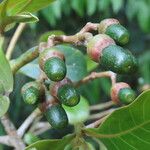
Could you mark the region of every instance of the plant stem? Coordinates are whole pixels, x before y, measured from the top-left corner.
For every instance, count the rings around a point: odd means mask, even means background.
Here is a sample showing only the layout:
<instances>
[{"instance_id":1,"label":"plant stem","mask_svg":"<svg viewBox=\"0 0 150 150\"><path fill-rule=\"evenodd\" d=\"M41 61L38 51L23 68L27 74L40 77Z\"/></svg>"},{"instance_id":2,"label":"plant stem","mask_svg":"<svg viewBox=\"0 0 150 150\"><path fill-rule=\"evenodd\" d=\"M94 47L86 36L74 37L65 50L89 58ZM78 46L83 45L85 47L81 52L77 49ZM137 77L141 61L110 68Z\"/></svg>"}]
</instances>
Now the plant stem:
<instances>
[{"instance_id":1,"label":"plant stem","mask_svg":"<svg viewBox=\"0 0 150 150\"><path fill-rule=\"evenodd\" d=\"M38 47L36 47L38 46L34 47L30 49L26 52L16 59L11 61L11 66L13 74L15 74L20 68L33 60L38 57L39 53L38 51Z\"/></svg>"},{"instance_id":2,"label":"plant stem","mask_svg":"<svg viewBox=\"0 0 150 150\"><path fill-rule=\"evenodd\" d=\"M49 41L40 43L39 47L39 51L42 52L45 48L49 48L57 44L62 43L68 43L76 45L86 45L88 40L92 37L94 36L89 32L81 33L80 32L74 35L68 36L64 35L56 36L55 35L49 36L48 40Z\"/></svg>"},{"instance_id":3,"label":"plant stem","mask_svg":"<svg viewBox=\"0 0 150 150\"><path fill-rule=\"evenodd\" d=\"M43 133L51 128L51 125L47 122L40 122L38 123L37 123L31 131L31 133L32 131L34 135L39 135Z\"/></svg>"},{"instance_id":4,"label":"plant stem","mask_svg":"<svg viewBox=\"0 0 150 150\"><path fill-rule=\"evenodd\" d=\"M3 144L7 145L8 146L13 146L11 137L7 135L3 136L0 136L0 143Z\"/></svg>"},{"instance_id":5,"label":"plant stem","mask_svg":"<svg viewBox=\"0 0 150 150\"><path fill-rule=\"evenodd\" d=\"M98 25L100 24L88 22L79 32L73 35L69 36L64 35L56 36L55 35L49 36L48 41L46 42L41 43L39 47L40 52L41 51L46 48L48 48L57 44L62 43L69 43L77 45L86 45L90 38L93 37L92 33L89 32L94 30L95 32L98 28Z\"/></svg>"},{"instance_id":6,"label":"plant stem","mask_svg":"<svg viewBox=\"0 0 150 150\"><path fill-rule=\"evenodd\" d=\"M17 28L12 38L11 39L11 40L6 51L6 58L9 60L11 57L16 44L22 32L26 25L25 23L20 23Z\"/></svg>"},{"instance_id":7,"label":"plant stem","mask_svg":"<svg viewBox=\"0 0 150 150\"><path fill-rule=\"evenodd\" d=\"M91 80L92 80L103 77L109 77L111 79L112 85L116 83L116 74L110 71L107 71L103 72L93 72L89 75L78 82L74 84L76 87L80 87L79 86L88 82Z\"/></svg>"},{"instance_id":8,"label":"plant stem","mask_svg":"<svg viewBox=\"0 0 150 150\"><path fill-rule=\"evenodd\" d=\"M94 122L86 126L86 128L93 128L97 127L105 120L107 116L106 116L102 118L101 118Z\"/></svg>"},{"instance_id":9,"label":"plant stem","mask_svg":"<svg viewBox=\"0 0 150 150\"><path fill-rule=\"evenodd\" d=\"M115 105L116 104L112 101L108 101L110 102L107 102L95 105L90 106L90 110L92 111L95 110L101 110L106 109Z\"/></svg>"},{"instance_id":10,"label":"plant stem","mask_svg":"<svg viewBox=\"0 0 150 150\"><path fill-rule=\"evenodd\" d=\"M84 145L85 142L83 136L82 129L84 125L81 123L77 123L79 124L74 125L74 130L76 131L74 131L76 136L75 137L74 141L73 142L74 147L78 148L79 147L82 145Z\"/></svg>"},{"instance_id":11,"label":"plant stem","mask_svg":"<svg viewBox=\"0 0 150 150\"><path fill-rule=\"evenodd\" d=\"M88 119L95 119L99 118L99 119L92 123L86 126L86 128L94 128L98 126L106 119L108 115L114 111L116 109L111 109L104 111L100 113L96 114L92 116L91 114L91 117Z\"/></svg>"},{"instance_id":12,"label":"plant stem","mask_svg":"<svg viewBox=\"0 0 150 150\"><path fill-rule=\"evenodd\" d=\"M107 110L106 110L99 113L94 114L90 116L89 117L90 120L97 119L97 118L101 118L109 114L115 110L116 109L112 108Z\"/></svg>"},{"instance_id":13,"label":"plant stem","mask_svg":"<svg viewBox=\"0 0 150 150\"><path fill-rule=\"evenodd\" d=\"M25 146L23 142L19 136L17 134L16 129L14 125L10 120L7 114L6 114L1 118L1 122L3 125L5 130L10 137L11 135L11 139L14 139L11 141L13 146L14 146L16 150L20 150L25 148Z\"/></svg>"},{"instance_id":14,"label":"plant stem","mask_svg":"<svg viewBox=\"0 0 150 150\"><path fill-rule=\"evenodd\" d=\"M12 136L16 134L15 129L16 131L15 127L10 120L7 114L6 114L1 118L1 122L3 125L5 130L8 134Z\"/></svg>"},{"instance_id":15,"label":"plant stem","mask_svg":"<svg viewBox=\"0 0 150 150\"><path fill-rule=\"evenodd\" d=\"M80 30L79 34L80 32L81 34L87 32L93 31L94 29L94 31L98 30L98 25L100 24L97 23L93 23L89 22Z\"/></svg>"},{"instance_id":16,"label":"plant stem","mask_svg":"<svg viewBox=\"0 0 150 150\"><path fill-rule=\"evenodd\" d=\"M21 137L23 136L25 132L28 128L33 122L34 119L41 114L41 112L38 108L34 110L27 118L22 124L17 131L18 134L20 138Z\"/></svg>"}]
</instances>

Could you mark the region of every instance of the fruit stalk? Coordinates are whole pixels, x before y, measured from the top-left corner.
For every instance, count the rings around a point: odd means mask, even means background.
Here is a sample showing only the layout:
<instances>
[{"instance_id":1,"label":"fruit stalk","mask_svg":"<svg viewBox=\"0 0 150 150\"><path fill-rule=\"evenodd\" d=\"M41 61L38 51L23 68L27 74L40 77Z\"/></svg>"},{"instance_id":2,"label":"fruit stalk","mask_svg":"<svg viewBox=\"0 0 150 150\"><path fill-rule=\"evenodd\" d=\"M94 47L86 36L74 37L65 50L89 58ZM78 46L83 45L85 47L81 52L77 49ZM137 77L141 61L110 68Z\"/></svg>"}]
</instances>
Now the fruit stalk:
<instances>
[{"instance_id":1,"label":"fruit stalk","mask_svg":"<svg viewBox=\"0 0 150 150\"><path fill-rule=\"evenodd\" d=\"M113 86L116 82L116 74L111 71L106 71L104 72L93 72L89 75L84 78L78 82L74 83L74 86L79 87L79 86L88 82L91 80L92 80L103 77L109 77L111 80Z\"/></svg>"}]
</instances>

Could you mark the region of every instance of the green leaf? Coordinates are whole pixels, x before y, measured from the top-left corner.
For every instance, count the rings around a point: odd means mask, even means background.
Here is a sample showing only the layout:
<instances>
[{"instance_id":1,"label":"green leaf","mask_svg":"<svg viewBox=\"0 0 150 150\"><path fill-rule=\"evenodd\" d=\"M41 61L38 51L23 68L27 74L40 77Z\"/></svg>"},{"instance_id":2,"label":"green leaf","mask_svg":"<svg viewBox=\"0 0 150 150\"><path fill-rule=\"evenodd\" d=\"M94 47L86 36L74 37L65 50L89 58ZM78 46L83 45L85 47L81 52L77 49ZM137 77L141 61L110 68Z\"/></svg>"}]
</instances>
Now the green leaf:
<instances>
[{"instance_id":1,"label":"green leaf","mask_svg":"<svg viewBox=\"0 0 150 150\"><path fill-rule=\"evenodd\" d=\"M61 3L62 10L65 15L69 16L71 12L71 8L69 3L68 5L68 0L62 0Z\"/></svg>"},{"instance_id":2,"label":"green leaf","mask_svg":"<svg viewBox=\"0 0 150 150\"><path fill-rule=\"evenodd\" d=\"M142 0L138 1L134 0L129 0L127 1L126 10L125 9L127 16L130 21L132 21L133 17L137 17L138 22L141 28L144 32L149 32L150 30L150 9L149 5L150 6L148 2L150 1Z\"/></svg>"},{"instance_id":3,"label":"green leaf","mask_svg":"<svg viewBox=\"0 0 150 150\"><path fill-rule=\"evenodd\" d=\"M99 64L91 60L92 59L87 56L86 57L87 65L87 71L89 72L95 69Z\"/></svg>"},{"instance_id":4,"label":"green leaf","mask_svg":"<svg viewBox=\"0 0 150 150\"><path fill-rule=\"evenodd\" d=\"M3 87L5 91L5 93L9 93L8 94L13 90L13 75L11 70L10 65L5 56L1 48L0 49L0 84L2 84L1 87ZM2 93L0 93L0 94L4 94Z\"/></svg>"},{"instance_id":5,"label":"green leaf","mask_svg":"<svg viewBox=\"0 0 150 150\"><path fill-rule=\"evenodd\" d=\"M138 21L140 26L143 31L148 32L150 31L150 7L147 7L147 3L144 1L140 1L138 4L139 8L137 18L138 16Z\"/></svg>"},{"instance_id":6,"label":"green leaf","mask_svg":"<svg viewBox=\"0 0 150 150\"><path fill-rule=\"evenodd\" d=\"M0 3L0 27L2 31L2 32L7 31L13 27L15 22L33 22L38 21L38 18L35 16L31 14L31 13L36 12L41 9L47 6L52 2L55 0L4 0L4 1ZM30 13L26 13L29 12L31 12Z\"/></svg>"},{"instance_id":7,"label":"green leaf","mask_svg":"<svg viewBox=\"0 0 150 150\"><path fill-rule=\"evenodd\" d=\"M0 26L2 28L2 32L4 30L5 32L9 30L15 26L15 23L26 22L24 23L29 23L33 22L31 23L36 22L40 20L34 15L28 12L23 12L25 13L21 13L13 16L5 16L7 17L2 19L0 23L1 23Z\"/></svg>"},{"instance_id":8,"label":"green leaf","mask_svg":"<svg viewBox=\"0 0 150 150\"><path fill-rule=\"evenodd\" d=\"M47 140L41 140L27 147L25 150L30 150L34 149L39 150L61 150L65 149L66 145L70 143L74 137L73 135L70 135L66 136L62 139Z\"/></svg>"},{"instance_id":9,"label":"green leaf","mask_svg":"<svg viewBox=\"0 0 150 150\"><path fill-rule=\"evenodd\" d=\"M96 10L97 4L97 0L89 0L85 1L87 2L87 13L89 16L93 15Z\"/></svg>"},{"instance_id":10,"label":"green leaf","mask_svg":"<svg viewBox=\"0 0 150 150\"><path fill-rule=\"evenodd\" d=\"M110 95L111 85L112 87L110 80L111 79L105 78L101 78L99 79L100 81L100 86L103 92L103 94L109 96Z\"/></svg>"},{"instance_id":11,"label":"green leaf","mask_svg":"<svg viewBox=\"0 0 150 150\"><path fill-rule=\"evenodd\" d=\"M135 2L135 0L128 0L127 2L125 12L126 10L126 14L129 20L131 21L134 16L136 16L137 13L139 8L138 7L138 1Z\"/></svg>"},{"instance_id":12,"label":"green leaf","mask_svg":"<svg viewBox=\"0 0 150 150\"><path fill-rule=\"evenodd\" d=\"M123 6L124 2L123 0L111 0L112 6L114 13L118 13L118 12L121 8Z\"/></svg>"},{"instance_id":13,"label":"green leaf","mask_svg":"<svg viewBox=\"0 0 150 150\"><path fill-rule=\"evenodd\" d=\"M85 58L83 54L77 49L72 47L73 46L65 45L59 45L55 47L59 48L57 49L60 51L64 53L67 67L67 77L69 78L73 81L78 81L82 79L82 78L86 76L87 72L87 67Z\"/></svg>"},{"instance_id":14,"label":"green leaf","mask_svg":"<svg viewBox=\"0 0 150 150\"><path fill-rule=\"evenodd\" d=\"M1 13L3 5L5 5L6 1L7 3L7 10L6 8L7 15L15 15L19 13L25 12L29 12L31 13L36 12L41 9L47 6L55 0L4 0L0 5L0 13Z\"/></svg>"},{"instance_id":15,"label":"green leaf","mask_svg":"<svg viewBox=\"0 0 150 150\"><path fill-rule=\"evenodd\" d=\"M41 11L41 12L43 16L47 21L50 25L55 26L56 24L56 19L55 15L53 11L54 7L55 6L51 5L50 6Z\"/></svg>"},{"instance_id":16,"label":"green leaf","mask_svg":"<svg viewBox=\"0 0 150 150\"><path fill-rule=\"evenodd\" d=\"M56 19L60 19L62 14L61 13L62 9L61 5L61 1L56 1L53 3L48 7L41 11L41 12L44 17L48 22L49 24L53 26L56 25Z\"/></svg>"},{"instance_id":17,"label":"green leaf","mask_svg":"<svg viewBox=\"0 0 150 150\"><path fill-rule=\"evenodd\" d=\"M7 111L9 107L10 103L10 101L8 97L6 96L4 96L0 95L0 117L2 117Z\"/></svg>"},{"instance_id":18,"label":"green leaf","mask_svg":"<svg viewBox=\"0 0 150 150\"><path fill-rule=\"evenodd\" d=\"M65 57L65 60L67 68L67 77L69 78L73 81L78 81L84 77L86 76L87 72L86 61L83 54L77 49L74 48L70 46L60 45L59 45L55 47L59 48L57 49L64 53ZM39 77L40 72L39 68L38 61L34 61L26 65L19 70L19 72L31 78L36 79Z\"/></svg>"},{"instance_id":19,"label":"green leaf","mask_svg":"<svg viewBox=\"0 0 150 150\"><path fill-rule=\"evenodd\" d=\"M82 17L84 14L85 9L84 11L85 7L85 0L72 0L71 2L73 10L74 9L78 15Z\"/></svg>"},{"instance_id":20,"label":"green leaf","mask_svg":"<svg viewBox=\"0 0 150 150\"><path fill-rule=\"evenodd\" d=\"M85 121L86 121L89 116L89 105L86 99L82 97L81 98L79 104L73 107L70 107L63 105L63 107L65 110L67 114L69 121L70 124L76 124L81 123Z\"/></svg>"},{"instance_id":21,"label":"green leaf","mask_svg":"<svg viewBox=\"0 0 150 150\"><path fill-rule=\"evenodd\" d=\"M90 104L90 105L99 103L101 98L101 84L100 79L96 79L91 82L87 82L89 83L82 85L79 89L81 94L85 97L86 97L86 98ZM89 91L90 88L90 93Z\"/></svg>"},{"instance_id":22,"label":"green leaf","mask_svg":"<svg viewBox=\"0 0 150 150\"><path fill-rule=\"evenodd\" d=\"M113 150L136 150L134 149L148 150L150 146L150 95L150 90L146 90L148 91L143 92L134 102L127 106L118 109L108 116L106 120L97 128L86 129L85 131L88 135L96 137L102 141L106 146L108 149Z\"/></svg>"},{"instance_id":23,"label":"green leaf","mask_svg":"<svg viewBox=\"0 0 150 150\"><path fill-rule=\"evenodd\" d=\"M38 78L40 75L40 69L38 63L30 62L32 63L29 63L23 67L19 70L19 73L21 73L33 79L38 79Z\"/></svg>"},{"instance_id":24,"label":"green leaf","mask_svg":"<svg viewBox=\"0 0 150 150\"><path fill-rule=\"evenodd\" d=\"M150 68L149 70L150 62L150 56L149 58L150 54L150 50L147 50L144 54L140 55L139 60L139 71L141 75L141 76L140 80L141 84L150 84Z\"/></svg>"},{"instance_id":25,"label":"green leaf","mask_svg":"<svg viewBox=\"0 0 150 150\"><path fill-rule=\"evenodd\" d=\"M13 16L7 17L7 20L11 23L17 22L15 23L26 22L26 23L29 22L27 23L32 22L36 22L40 20L34 15L28 12L26 12Z\"/></svg>"},{"instance_id":26,"label":"green leaf","mask_svg":"<svg viewBox=\"0 0 150 150\"><path fill-rule=\"evenodd\" d=\"M99 10L102 10L103 11L109 8L110 5L110 1L112 0L99 0L98 7L99 5Z\"/></svg>"},{"instance_id":27,"label":"green leaf","mask_svg":"<svg viewBox=\"0 0 150 150\"><path fill-rule=\"evenodd\" d=\"M95 150L95 149L91 143L83 141L85 142L83 143L78 146L73 143L66 146L64 150Z\"/></svg>"},{"instance_id":28,"label":"green leaf","mask_svg":"<svg viewBox=\"0 0 150 150\"><path fill-rule=\"evenodd\" d=\"M52 35L65 35L65 33L63 31L59 30L51 30L53 31L49 31L42 34L39 39L39 42L47 42L49 36Z\"/></svg>"},{"instance_id":29,"label":"green leaf","mask_svg":"<svg viewBox=\"0 0 150 150\"><path fill-rule=\"evenodd\" d=\"M53 9L50 11L54 11L52 12L54 13L56 18L61 18L61 2L59 1L55 1L51 6L53 5Z\"/></svg>"},{"instance_id":30,"label":"green leaf","mask_svg":"<svg viewBox=\"0 0 150 150\"><path fill-rule=\"evenodd\" d=\"M1 11L0 16L0 23L1 25L1 20L7 16L6 11L8 0L6 0L6 2L1 6L1 10L0 13Z\"/></svg>"}]
</instances>

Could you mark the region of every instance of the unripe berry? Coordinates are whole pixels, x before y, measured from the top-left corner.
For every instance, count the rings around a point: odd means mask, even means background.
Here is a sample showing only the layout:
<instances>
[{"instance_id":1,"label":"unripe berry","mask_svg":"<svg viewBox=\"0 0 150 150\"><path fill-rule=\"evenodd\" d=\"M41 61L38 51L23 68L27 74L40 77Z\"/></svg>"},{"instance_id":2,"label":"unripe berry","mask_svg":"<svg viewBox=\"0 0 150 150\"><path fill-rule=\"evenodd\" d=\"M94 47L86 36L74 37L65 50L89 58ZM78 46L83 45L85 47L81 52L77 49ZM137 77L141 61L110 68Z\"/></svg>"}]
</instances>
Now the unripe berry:
<instances>
[{"instance_id":1,"label":"unripe berry","mask_svg":"<svg viewBox=\"0 0 150 150\"><path fill-rule=\"evenodd\" d=\"M92 38L90 39L87 45L87 53L92 60L96 62L99 62L102 55L102 53L103 49L111 45L115 45L115 41L111 38L108 36L104 34L100 34L96 35Z\"/></svg>"},{"instance_id":2,"label":"unripe berry","mask_svg":"<svg viewBox=\"0 0 150 150\"><path fill-rule=\"evenodd\" d=\"M57 129L64 128L68 125L68 118L66 113L62 106L59 104L54 104L48 108L47 109L45 112L45 115L48 121L53 128L59 128Z\"/></svg>"},{"instance_id":3,"label":"unripe berry","mask_svg":"<svg viewBox=\"0 0 150 150\"><path fill-rule=\"evenodd\" d=\"M108 35L112 38L118 43L123 45L127 43L128 43L129 39L129 33L126 28L121 25L118 20L110 18L111 19L105 19L100 22L98 29L99 33L104 33Z\"/></svg>"},{"instance_id":4,"label":"unripe berry","mask_svg":"<svg viewBox=\"0 0 150 150\"><path fill-rule=\"evenodd\" d=\"M127 104L131 103L135 98L135 96L136 96L134 91L130 88L124 88L120 90L119 93L119 98L122 103Z\"/></svg>"},{"instance_id":5,"label":"unripe berry","mask_svg":"<svg viewBox=\"0 0 150 150\"><path fill-rule=\"evenodd\" d=\"M39 59L39 63L40 67L45 73L50 80L55 81L61 81L66 75L66 70L67 70L66 68L64 56L61 52L57 51L58 50L54 47L48 49L46 49L42 52L40 54Z\"/></svg>"},{"instance_id":6,"label":"unripe berry","mask_svg":"<svg viewBox=\"0 0 150 150\"><path fill-rule=\"evenodd\" d=\"M71 85L67 84L62 86L58 89L57 98L58 96L58 98L64 105L72 107L77 105L78 104L80 100L80 96L76 89Z\"/></svg>"},{"instance_id":7,"label":"unripe berry","mask_svg":"<svg viewBox=\"0 0 150 150\"><path fill-rule=\"evenodd\" d=\"M38 137L31 133L27 133L23 136L25 137L23 138L25 143L28 145L32 144L40 140Z\"/></svg>"},{"instance_id":8,"label":"unripe berry","mask_svg":"<svg viewBox=\"0 0 150 150\"><path fill-rule=\"evenodd\" d=\"M67 106L68 106L72 107L77 105L78 104L80 100L80 96L78 92L73 86L70 80L66 79L65 79L61 81L53 84L50 88L51 95L55 97L62 103Z\"/></svg>"},{"instance_id":9,"label":"unripe berry","mask_svg":"<svg viewBox=\"0 0 150 150\"><path fill-rule=\"evenodd\" d=\"M117 73L121 73L125 74L126 73L130 73L135 71L137 67L137 62L135 58L131 53L130 51L126 50L119 46L115 45L115 43L113 39L112 40L109 36L102 34L100 34L95 36L88 42L87 47L87 51L88 55L92 58L93 61L98 62L100 63L102 67L106 70L110 70Z\"/></svg>"},{"instance_id":10,"label":"unripe berry","mask_svg":"<svg viewBox=\"0 0 150 150\"><path fill-rule=\"evenodd\" d=\"M109 70L113 71L117 73L123 74L132 73L136 71L137 69L137 61L136 59L129 50L126 50L119 46L115 45L111 45L107 47L103 50L102 55L100 62L100 63L103 67L104 68L107 70Z\"/></svg>"},{"instance_id":11,"label":"unripe berry","mask_svg":"<svg viewBox=\"0 0 150 150\"><path fill-rule=\"evenodd\" d=\"M42 83L36 82L30 82L28 83L27 83L23 86L21 91L24 102L28 104L35 104L39 102L40 102L40 99L41 101L43 97L44 99L44 87L40 84Z\"/></svg>"},{"instance_id":12,"label":"unripe berry","mask_svg":"<svg viewBox=\"0 0 150 150\"><path fill-rule=\"evenodd\" d=\"M123 103L124 104L128 104L132 102L135 98L135 93L130 87L127 83L122 82L118 82L120 83L117 83L114 85L113 86L111 89L111 97L112 101L113 101L117 104Z\"/></svg>"}]
</instances>

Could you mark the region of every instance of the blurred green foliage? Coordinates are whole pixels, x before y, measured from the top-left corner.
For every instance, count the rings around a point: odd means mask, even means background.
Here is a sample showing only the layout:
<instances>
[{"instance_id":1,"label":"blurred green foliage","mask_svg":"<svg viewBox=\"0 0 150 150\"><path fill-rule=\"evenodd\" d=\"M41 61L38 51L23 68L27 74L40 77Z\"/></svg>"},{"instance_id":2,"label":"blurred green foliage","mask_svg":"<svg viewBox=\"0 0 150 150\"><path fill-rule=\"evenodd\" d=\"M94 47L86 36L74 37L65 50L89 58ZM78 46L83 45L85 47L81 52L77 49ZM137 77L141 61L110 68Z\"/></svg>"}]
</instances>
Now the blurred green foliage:
<instances>
[{"instance_id":1,"label":"blurred green foliage","mask_svg":"<svg viewBox=\"0 0 150 150\"><path fill-rule=\"evenodd\" d=\"M54 2L54 3L45 9L41 11L42 16L45 17L45 18L50 25L54 26L57 24L57 20L61 20L64 14L66 16L71 16L73 12L74 12L82 18L84 18L86 16L92 16L99 13L100 18L101 17L105 17L107 14L107 17L111 17L113 15L111 14L117 15L118 13L122 13L124 10L125 15L130 22L134 19L139 25L141 29L145 32L149 32L150 30L150 1L148 0L61 0Z\"/></svg>"}]
</instances>

